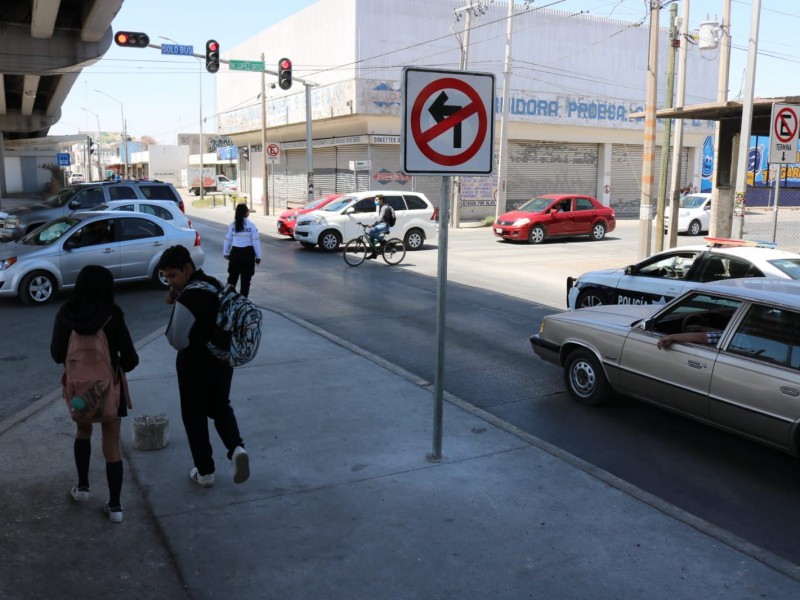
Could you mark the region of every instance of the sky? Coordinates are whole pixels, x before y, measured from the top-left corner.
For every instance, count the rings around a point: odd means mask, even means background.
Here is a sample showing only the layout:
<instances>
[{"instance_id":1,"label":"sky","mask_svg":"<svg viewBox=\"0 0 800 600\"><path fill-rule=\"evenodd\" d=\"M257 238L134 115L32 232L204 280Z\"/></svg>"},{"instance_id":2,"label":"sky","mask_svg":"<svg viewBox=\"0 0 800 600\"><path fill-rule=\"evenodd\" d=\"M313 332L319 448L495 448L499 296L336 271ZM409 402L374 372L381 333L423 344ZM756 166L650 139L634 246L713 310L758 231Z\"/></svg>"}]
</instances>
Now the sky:
<instances>
[{"instance_id":1,"label":"sky","mask_svg":"<svg viewBox=\"0 0 800 600\"><path fill-rule=\"evenodd\" d=\"M54 136L98 131L122 131L122 111L127 122L128 135L136 139L146 135L164 144L175 144L177 133L198 133L201 84L205 133L215 129L215 75L205 72L204 61L194 58L161 55L156 49L119 48L114 43L100 61L83 70L62 107L62 118L49 132ZM126 30L148 33L151 43L168 44L160 35L193 47L196 54L203 54L206 40L215 38L220 44L222 53L310 4L316 0L230 0L226 3L213 0L126 0L112 23L113 31ZM800 96L796 75L800 61L800 4L796 0L761 0L755 92L756 97ZM642 23L642 27L648 27L648 0L535 0L530 6L578 12L585 11L592 15ZM731 0L731 30L732 42L729 97L738 97L745 84L748 41L751 29L752 0ZM722 19L723 0L690 0L690 29L696 29L701 21ZM319 31L319 43L331 43L336 37L329 32ZM302 76L302 56L292 57L296 76ZM669 24L669 7L665 6L660 15L660 26ZM683 6L678 1L678 16L682 14Z\"/></svg>"}]
</instances>

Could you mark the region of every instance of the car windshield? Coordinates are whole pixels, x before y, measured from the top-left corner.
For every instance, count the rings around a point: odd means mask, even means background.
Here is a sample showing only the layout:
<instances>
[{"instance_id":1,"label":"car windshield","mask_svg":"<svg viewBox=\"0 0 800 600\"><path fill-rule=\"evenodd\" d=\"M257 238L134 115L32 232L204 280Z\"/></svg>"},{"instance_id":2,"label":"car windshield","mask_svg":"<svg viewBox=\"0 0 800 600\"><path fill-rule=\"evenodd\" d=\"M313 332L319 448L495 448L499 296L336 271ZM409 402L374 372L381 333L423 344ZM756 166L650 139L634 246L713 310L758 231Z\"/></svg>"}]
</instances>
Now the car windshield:
<instances>
[{"instance_id":1,"label":"car windshield","mask_svg":"<svg viewBox=\"0 0 800 600\"><path fill-rule=\"evenodd\" d=\"M790 278L796 280L800 279L800 259L784 258L786 259L771 260L768 262L784 273Z\"/></svg>"},{"instance_id":2,"label":"car windshield","mask_svg":"<svg viewBox=\"0 0 800 600\"><path fill-rule=\"evenodd\" d=\"M81 220L70 216L66 216L46 223L35 229L17 241L18 243L27 245L40 246L48 245L59 239L64 233L75 225Z\"/></svg>"},{"instance_id":3,"label":"car windshield","mask_svg":"<svg viewBox=\"0 0 800 600\"><path fill-rule=\"evenodd\" d=\"M348 206L354 199L353 197L343 197L331 203L320 209L321 211L332 212L338 212L342 210Z\"/></svg>"},{"instance_id":4,"label":"car windshield","mask_svg":"<svg viewBox=\"0 0 800 600\"><path fill-rule=\"evenodd\" d=\"M316 208L321 204L324 202L325 198L321 198L309 203L302 208L305 210L312 210Z\"/></svg>"},{"instance_id":5,"label":"car windshield","mask_svg":"<svg viewBox=\"0 0 800 600\"><path fill-rule=\"evenodd\" d=\"M537 197L537 198L532 199L520 206L517 210L523 212L532 212L537 213L542 211L546 209L549 205L553 203L554 199L550 198Z\"/></svg>"},{"instance_id":6,"label":"car windshield","mask_svg":"<svg viewBox=\"0 0 800 600\"><path fill-rule=\"evenodd\" d=\"M44 204L50 207L60 207L67 203L77 191L76 188L68 188L70 187L62 189L53 196L44 201Z\"/></svg>"},{"instance_id":7,"label":"car windshield","mask_svg":"<svg viewBox=\"0 0 800 600\"><path fill-rule=\"evenodd\" d=\"M701 207L706 200L706 198L702 196L690 195L680 199L679 205L681 208L689 209Z\"/></svg>"}]
</instances>

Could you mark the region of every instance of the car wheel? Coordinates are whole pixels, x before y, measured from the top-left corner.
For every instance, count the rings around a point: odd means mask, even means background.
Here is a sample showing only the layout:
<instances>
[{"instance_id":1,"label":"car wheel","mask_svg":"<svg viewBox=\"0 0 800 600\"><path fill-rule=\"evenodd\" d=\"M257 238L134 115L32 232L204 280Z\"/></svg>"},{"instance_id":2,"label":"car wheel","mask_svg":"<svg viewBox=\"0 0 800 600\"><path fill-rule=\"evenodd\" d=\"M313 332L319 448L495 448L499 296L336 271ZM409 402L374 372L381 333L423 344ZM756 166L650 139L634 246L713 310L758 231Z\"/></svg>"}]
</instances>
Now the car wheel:
<instances>
[{"instance_id":1,"label":"car wheel","mask_svg":"<svg viewBox=\"0 0 800 600\"><path fill-rule=\"evenodd\" d=\"M541 225L537 225L531 228L528 239L531 244L540 244L546 239L546 234L544 229Z\"/></svg>"},{"instance_id":2,"label":"car wheel","mask_svg":"<svg viewBox=\"0 0 800 600\"><path fill-rule=\"evenodd\" d=\"M688 228L688 233L692 236L697 236L701 234L702 228L700 221L694 219L690 224Z\"/></svg>"},{"instance_id":3,"label":"car wheel","mask_svg":"<svg viewBox=\"0 0 800 600\"><path fill-rule=\"evenodd\" d=\"M417 229L411 229L406 233L404 242L407 249L412 251L419 250L424 244L425 239L424 234L421 230Z\"/></svg>"},{"instance_id":4,"label":"car wheel","mask_svg":"<svg viewBox=\"0 0 800 600\"><path fill-rule=\"evenodd\" d=\"M601 403L609 397L611 389L601 366L594 354L585 349L577 349L568 355L565 365L564 377L566 386L571 396L578 402L585 405L595 405Z\"/></svg>"},{"instance_id":5,"label":"car wheel","mask_svg":"<svg viewBox=\"0 0 800 600\"><path fill-rule=\"evenodd\" d=\"M325 252L332 252L336 251L341 243L341 236L336 230L325 230L319 237L318 244Z\"/></svg>"},{"instance_id":6,"label":"car wheel","mask_svg":"<svg viewBox=\"0 0 800 600\"><path fill-rule=\"evenodd\" d=\"M27 275L22 281L18 293L22 302L27 305L42 305L48 303L55 297L57 290L57 284L54 276L44 271L35 271Z\"/></svg>"},{"instance_id":7,"label":"car wheel","mask_svg":"<svg viewBox=\"0 0 800 600\"><path fill-rule=\"evenodd\" d=\"M168 280L164 276L160 269L156 267L152 276L152 280L155 286L160 289L166 289L170 288Z\"/></svg>"},{"instance_id":8,"label":"car wheel","mask_svg":"<svg viewBox=\"0 0 800 600\"><path fill-rule=\"evenodd\" d=\"M316 244L311 243L307 242L302 242L301 240L300 245L304 248L309 249L313 248Z\"/></svg>"},{"instance_id":9,"label":"car wheel","mask_svg":"<svg viewBox=\"0 0 800 600\"><path fill-rule=\"evenodd\" d=\"M594 288L587 288L580 292L576 300L576 308L585 308L603 305L608 303L604 294Z\"/></svg>"},{"instance_id":10,"label":"car wheel","mask_svg":"<svg viewBox=\"0 0 800 600\"><path fill-rule=\"evenodd\" d=\"M592 229L591 238L592 240L599 241L605 237L606 229L603 223L599 222L594 224Z\"/></svg>"}]
</instances>

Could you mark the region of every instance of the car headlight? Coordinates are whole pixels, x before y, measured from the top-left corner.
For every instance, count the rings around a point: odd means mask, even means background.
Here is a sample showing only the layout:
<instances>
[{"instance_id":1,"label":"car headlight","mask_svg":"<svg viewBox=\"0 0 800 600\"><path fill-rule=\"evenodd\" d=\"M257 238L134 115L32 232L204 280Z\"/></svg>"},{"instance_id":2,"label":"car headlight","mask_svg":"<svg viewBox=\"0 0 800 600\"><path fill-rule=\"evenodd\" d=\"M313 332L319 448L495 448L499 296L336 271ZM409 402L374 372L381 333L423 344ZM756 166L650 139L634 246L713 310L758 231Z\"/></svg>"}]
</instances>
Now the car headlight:
<instances>
[{"instance_id":1,"label":"car headlight","mask_svg":"<svg viewBox=\"0 0 800 600\"><path fill-rule=\"evenodd\" d=\"M10 257L12 258L4 259L0 260L0 271L8 269L10 267L17 262L17 258L15 257Z\"/></svg>"},{"instance_id":2,"label":"car headlight","mask_svg":"<svg viewBox=\"0 0 800 600\"><path fill-rule=\"evenodd\" d=\"M6 217L5 222L5 227L11 229L15 228L19 226L19 217L10 215Z\"/></svg>"},{"instance_id":3,"label":"car headlight","mask_svg":"<svg viewBox=\"0 0 800 600\"><path fill-rule=\"evenodd\" d=\"M520 227L525 225L531 222L529 218L522 218L515 220L513 224L514 227Z\"/></svg>"}]
</instances>

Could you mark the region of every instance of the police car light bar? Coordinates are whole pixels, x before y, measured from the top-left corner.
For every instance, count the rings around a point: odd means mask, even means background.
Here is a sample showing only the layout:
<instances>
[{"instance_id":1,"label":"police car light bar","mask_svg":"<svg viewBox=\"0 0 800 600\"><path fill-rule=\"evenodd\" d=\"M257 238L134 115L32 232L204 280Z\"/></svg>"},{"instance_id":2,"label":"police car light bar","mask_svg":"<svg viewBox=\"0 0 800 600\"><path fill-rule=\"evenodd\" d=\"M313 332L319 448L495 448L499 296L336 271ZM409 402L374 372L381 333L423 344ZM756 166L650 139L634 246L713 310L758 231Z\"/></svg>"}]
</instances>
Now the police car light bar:
<instances>
[{"instance_id":1,"label":"police car light bar","mask_svg":"<svg viewBox=\"0 0 800 600\"><path fill-rule=\"evenodd\" d=\"M711 237L705 237L706 244L711 247L721 248L726 247L753 247L777 249L777 244L772 242L751 240L725 238Z\"/></svg>"}]
</instances>

